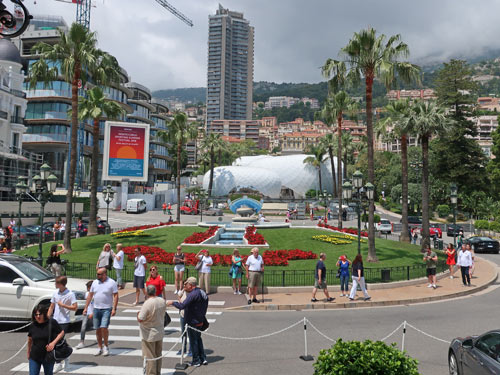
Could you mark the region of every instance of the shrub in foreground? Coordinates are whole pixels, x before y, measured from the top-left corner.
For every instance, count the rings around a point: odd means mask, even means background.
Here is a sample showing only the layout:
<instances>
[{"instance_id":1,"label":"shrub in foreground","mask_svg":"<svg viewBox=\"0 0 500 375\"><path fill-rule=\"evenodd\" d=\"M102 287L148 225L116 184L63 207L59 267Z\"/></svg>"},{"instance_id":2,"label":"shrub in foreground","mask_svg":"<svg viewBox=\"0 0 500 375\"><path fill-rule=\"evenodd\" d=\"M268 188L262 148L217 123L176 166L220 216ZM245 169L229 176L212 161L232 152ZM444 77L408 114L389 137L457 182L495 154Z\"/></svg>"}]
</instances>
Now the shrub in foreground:
<instances>
[{"instance_id":1,"label":"shrub in foreground","mask_svg":"<svg viewBox=\"0 0 500 375\"><path fill-rule=\"evenodd\" d=\"M321 350L317 360L314 364L315 375L418 375L418 361L408 356L396 348L394 343L390 346L380 341L373 342L369 340L363 342L355 341L343 341L340 339L329 349Z\"/></svg>"}]
</instances>

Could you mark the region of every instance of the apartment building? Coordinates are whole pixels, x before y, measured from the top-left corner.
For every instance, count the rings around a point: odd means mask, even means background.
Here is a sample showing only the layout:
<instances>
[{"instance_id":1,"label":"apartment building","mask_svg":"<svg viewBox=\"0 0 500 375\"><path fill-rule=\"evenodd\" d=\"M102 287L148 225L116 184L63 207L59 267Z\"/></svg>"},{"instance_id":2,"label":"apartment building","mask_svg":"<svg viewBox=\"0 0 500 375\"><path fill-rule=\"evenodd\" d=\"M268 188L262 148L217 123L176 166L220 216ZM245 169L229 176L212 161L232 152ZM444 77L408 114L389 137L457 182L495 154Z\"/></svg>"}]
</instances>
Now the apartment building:
<instances>
[{"instance_id":1,"label":"apartment building","mask_svg":"<svg viewBox=\"0 0 500 375\"><path fill-rule=\"evenodd\" d=\"M435 91L432 89L421 89L417 90L391 90L387 93L387 97L390 101L395 100L403 99L418 100L429 100L436 99Z\"/></svg>"},{"instance_id":2,"label":"apartment building","mask_svg":"<svg viewBox=\"0 0 500 375\"><path fill-rule=\"evenodd\" d=\"M259 130L260 124L258 120L213 120L211 127L211 132L221 134L221 136L227 136L243 140L251 140L258 144L259 140Z\"/></svg>"}]
</instances>

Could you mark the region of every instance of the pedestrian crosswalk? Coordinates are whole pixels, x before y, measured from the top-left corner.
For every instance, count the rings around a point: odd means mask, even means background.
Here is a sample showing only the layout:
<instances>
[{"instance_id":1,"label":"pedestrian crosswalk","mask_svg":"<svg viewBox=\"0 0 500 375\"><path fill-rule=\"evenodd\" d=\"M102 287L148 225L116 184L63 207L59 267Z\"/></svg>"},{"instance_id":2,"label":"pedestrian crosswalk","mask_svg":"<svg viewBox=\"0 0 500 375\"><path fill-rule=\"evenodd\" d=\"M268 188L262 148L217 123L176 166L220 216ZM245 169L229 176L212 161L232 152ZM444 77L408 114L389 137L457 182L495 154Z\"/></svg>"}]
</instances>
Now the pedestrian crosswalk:
<instances>
[{"instance_id":1,"label":"pedestrian crosswalk","mask_svg":"<svg viewBox=\"0 0 500 375\"><path fill-rule=\"evenodd\" d=\"M106 357L94 355L97 353L96 336L95 331L88 331L85 340L86 347L78 350L74 349L73 353L70 358L69 368L61 371L57 374L98 375L123 375L143 375L143 364L139 326L137 322L137 313L140 309L140 306L132 308L126 308L118 312L116 316L112 317L109 329L110 355ZM181 332L179 312L176 308L167 310L173 319L165 330L162 366L162 375L175 374L175 365L180 362ZM28 362L24 361L11 369L11 373L18 374L29 373ZM68 343L74 348L80 340L80 333L73 332L66 335ZM207 315L208 323L214 323L224 312L208 310ZM210 301L209 309L224 307L225 301ZM188 357L183 360L188 361L192 358Z\"/></svg>"}]
</instances>

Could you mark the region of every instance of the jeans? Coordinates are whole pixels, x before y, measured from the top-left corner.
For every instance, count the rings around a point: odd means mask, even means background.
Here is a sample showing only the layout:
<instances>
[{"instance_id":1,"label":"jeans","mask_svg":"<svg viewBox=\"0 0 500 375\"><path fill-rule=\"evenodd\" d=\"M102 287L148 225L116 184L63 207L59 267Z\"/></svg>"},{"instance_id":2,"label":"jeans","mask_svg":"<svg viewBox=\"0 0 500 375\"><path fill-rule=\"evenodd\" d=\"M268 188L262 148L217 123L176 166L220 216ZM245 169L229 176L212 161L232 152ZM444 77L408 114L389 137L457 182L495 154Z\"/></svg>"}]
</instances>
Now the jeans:
<instances>
[{"instance_id":1,"label":"jeans","mask_svg":"<svg viewBox=\"0 0 500 375\"><path fill-rule=\"evenodd\" d=\"M115 268L116 277L118 286L122 286L122 276L121 278L122 269L119 269Z\"/></svg>"},{"instance_id":2,"label":"jeans","mask_svg":"<svg viewBox=\"0 0 500 375\"><path fill-rule=\"evenodd\" d=\"M462 280L464 285L471 285L470 278L469 270L469 266L461 266L461 272Z\"/></svg>"},{"instance_id":3,"label":"jeans","mask_svg":"<svg viewBox=\"0 0 500 375\"><path fill-rule=\"evenodd\" d=\"M93 325L93 320L90 320L88 316L89 315L83 315L83 318L81 328L80 336L82 343L85 339L87 328L92 329Z\"/></svg>"},{"instance_id":4,"label":"jeans","mask_svg":"<svg viewBox=\"0 0 500 375\"><path fill-rule=\"evenodd\" d=\"M348 285L349 275L341 275L340 278L340 287L342 292L347 292L348 290Z\"/></svg>"},{"instance_id":5,"label":"jeans","mask_svg":"<svg viewBox=\"0 0 500 375\"><path fill-rule=\"evenodd\" d=\"M201 334L201 333L192 329L188 329L187 333L189 338L192 352L192 364L203 363L206 359Z\"/></svg>"},{"instance_id":6,"label":"jeans","mask_svg":"<svg viewBox=\"0 0 500 375\"><path fill-rule=\"evenodd\" d=\"M352 280L352 286L349 298L353 300L356 295L357 287L358 283L359 283L363 292L365 298L368 298L369 296L366 289L364 277L360 277L359 279L360 279L358 282L358 277L354 277L353 275Z\"/></svg>"},{"instance_id":7,"label":"jeans","mask_svg":"<svg viewBox=\"0 0 500 375\"><path fill-rule=\"evenodd\" d=\"M186 324L185 320L183 316L180 316L181 333L182 332L184 332L186 325ZM184 353L187 353L187 333L184 335L180 337L185 337L184 344ZM191 347L191 342L190 345L190 352L192 352Z\"/></svg>"},{"instance_id":8,"label":"jeans","mask_svg":"<svg viewBox=\"0 0 500 375\"><path fill-rule=\"evenodd\" d=\"M44 373L46 375L53 375L54 362L46 362L48 361L39 362L32 359L29 359L29 375L39 375L40 373L41 368L43 365Z\"/></svg>"},{"instance_id":9,"label":"jeans","mask_svg":"<svg viewBox=\"0 0 500 375\"><path fill-rule=\"evenodd\" d=\"M93 319L93 325L95 329L104 328L108 328L110 321L111 314L112 308L106 309L100 309L94 308Z\"/></svg>"}]
</instances>

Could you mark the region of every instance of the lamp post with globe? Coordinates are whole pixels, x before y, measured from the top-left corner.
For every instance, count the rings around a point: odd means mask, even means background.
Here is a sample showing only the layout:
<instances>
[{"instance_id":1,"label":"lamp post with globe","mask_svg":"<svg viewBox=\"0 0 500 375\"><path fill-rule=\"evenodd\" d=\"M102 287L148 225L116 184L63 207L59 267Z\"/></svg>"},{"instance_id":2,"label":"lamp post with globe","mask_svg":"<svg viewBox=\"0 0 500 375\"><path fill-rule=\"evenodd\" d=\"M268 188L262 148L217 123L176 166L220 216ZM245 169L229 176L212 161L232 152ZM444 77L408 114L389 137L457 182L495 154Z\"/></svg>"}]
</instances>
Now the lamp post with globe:
<instances>
[{"instance_id":1,"label":"lamp post with globe","mask_svg":"<svg viewBox=\"0 0 500 375\"><path fill-rule=\"evenodd\" d=\"M18 176L18 182L16 185L16 198L19 203L18 218L17 228L18 226L18 232L16 244L16 250L20 250L21 244L21 229L22 221L21 223L22 209L21 211L22 206L22 202L25 195L28 191L29 187L26 183L26 178L22 176Z\"/></svg>"},{"instance_id":2,"label":"lamp post with globe","mask_svg":"<svg viewBox=\"0 0 500 375\"><path fill-rule=\"evenodd\" d=\"M113 201L115 193L111 186L112 185L107 185L107 187L102 191L103 197L104 200L107 206L106 217L106 221L109 226L109 204Z\"/></svg>"}]
</instances>

